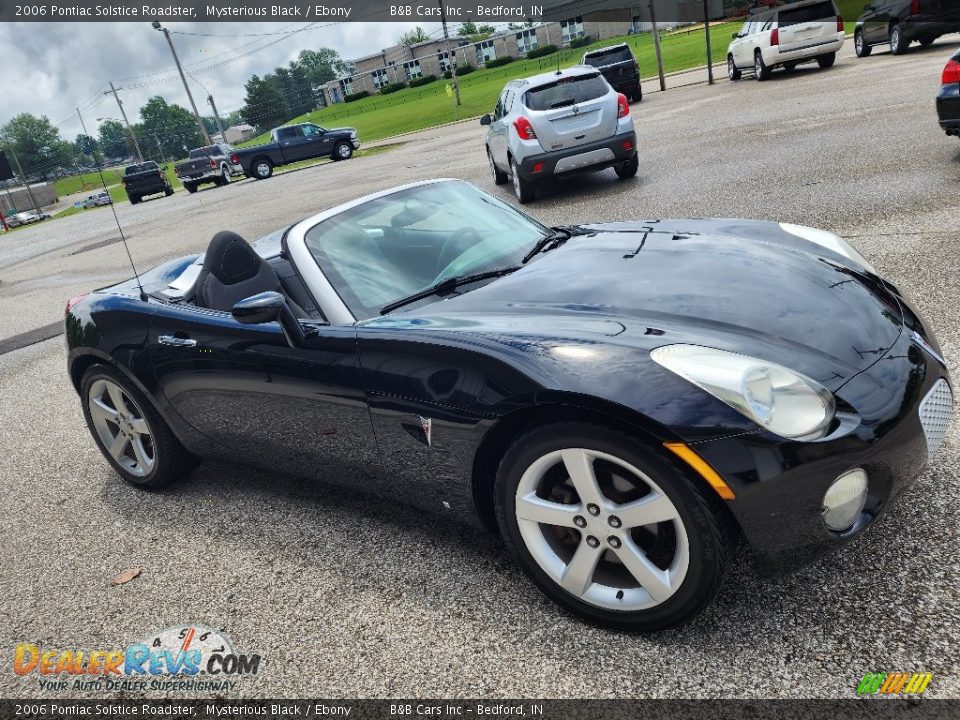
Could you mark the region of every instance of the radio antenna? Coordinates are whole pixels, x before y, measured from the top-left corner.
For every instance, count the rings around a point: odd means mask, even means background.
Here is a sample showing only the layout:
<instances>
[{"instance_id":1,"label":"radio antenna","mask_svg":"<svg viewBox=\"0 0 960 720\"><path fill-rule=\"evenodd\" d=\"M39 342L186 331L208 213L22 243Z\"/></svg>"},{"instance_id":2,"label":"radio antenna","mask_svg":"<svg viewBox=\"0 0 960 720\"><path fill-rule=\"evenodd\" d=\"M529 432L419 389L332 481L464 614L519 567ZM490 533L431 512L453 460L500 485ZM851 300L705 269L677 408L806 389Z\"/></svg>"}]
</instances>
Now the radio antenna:
<instances>
[{"instance_id":1,"label":"radio antenna","mask_svg":"<svg viewBox=\"0 0 960 720\"><path fill-rule=\"evenodd\" d=\"M111 197L110 207L129 261L140 292L140 299L146 303L149 299L144 289L130 252L128 244L117 214L113 200ZM95 156L94 159L104 192L109 193L102 170L102 165ZM80 109L77 107L77 113L84 135L91 137L87 131Z\"/></svg>"}]
</instances>

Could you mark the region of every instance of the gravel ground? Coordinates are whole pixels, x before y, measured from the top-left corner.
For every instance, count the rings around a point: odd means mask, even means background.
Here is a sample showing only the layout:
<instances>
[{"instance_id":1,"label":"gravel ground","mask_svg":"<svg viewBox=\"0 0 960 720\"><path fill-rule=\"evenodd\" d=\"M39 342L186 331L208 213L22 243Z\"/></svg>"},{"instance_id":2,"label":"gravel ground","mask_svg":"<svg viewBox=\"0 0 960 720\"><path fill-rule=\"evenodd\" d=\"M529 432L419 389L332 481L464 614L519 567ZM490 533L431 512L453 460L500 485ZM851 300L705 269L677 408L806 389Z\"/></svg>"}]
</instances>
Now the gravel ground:
<instances>
[{"instance_id":1,"label":"gravel ground","mask_svg":"<svg viewBox=\"0 0 960 720\"><path fill-rule=\"evenodd\" d=\"M204 464L188 481L160 493L141 493L117 481L92 445L64 370L62 338L0 356L0 526L1 696L44 696L35 677L17 679L7 666L16 643L28 641L47 647L96 649L123 646L155 629L193 621L224 628L242 650L263 655L260 675L243 680L235 694L260 696L851 697L863 672L933 671L929 697L960 697L960 604L955 503L960 491L958 423L954 424L937 459L886 517L850 547L784 579L758 578L746 548L716 603L690 625L652 636L636 636L591 628L565 615L528 585L499 541L479 531L312 483L225 464ZM957 179L960 169L960 143L938 131L932 103L949 42L897 59L883 52L862 62L845 55L832 70L801 69L763 84L744 81L651 94L632 108L642 144L640 173L635 181L617 182L612 171L556 184L530 210L550 224L676 216L746 216L817 225L843 233L886 275L913 297L936 328L948 360L960 359ZM359 194L426 177L459 176L511 199L488 179L480 127L471 122L420 134L391 152L252 182L118 208L139 267L202 248L215 231L229 227L251 238ZM129 274L120 244L70 254L117 235L110 210L97 210L0 237L0 339L57 320L67 296ZM121 587L107 586L111 577L131 566L143 567L142 576Z\"/></svg>"}]
</instances>

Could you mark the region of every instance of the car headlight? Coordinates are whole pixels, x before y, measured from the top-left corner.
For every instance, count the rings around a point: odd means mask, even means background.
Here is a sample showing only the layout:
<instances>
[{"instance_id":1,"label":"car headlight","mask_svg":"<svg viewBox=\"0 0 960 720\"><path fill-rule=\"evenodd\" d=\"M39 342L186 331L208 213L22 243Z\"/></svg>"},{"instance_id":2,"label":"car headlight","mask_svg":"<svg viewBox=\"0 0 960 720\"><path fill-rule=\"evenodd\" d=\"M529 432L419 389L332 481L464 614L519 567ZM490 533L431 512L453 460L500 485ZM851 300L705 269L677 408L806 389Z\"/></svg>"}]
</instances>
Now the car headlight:
<instances>
[{"instance_id":1,"label":"car headlight","mask_svg":"<svg viewBox=\"0 0 960 720\"><path fill-rule=\"evenodd\" d=\"M731 352L696 345L677 344L659 347L650 352L654 361L698 386L770 431L785 438L807 440L822 437L829 428L835 412L835 401L831 392L817 382L801 374L771 362Z\"/></svg>"},{"instance_id":2,"label":"car headlight","mask_svg":"<svg viewBox=\"0 0 960 720\"><path fill-rule=\"evenodd\" d=\"M875 275L878 274L871 264L854 248L846 241L836 234L820 229L787 223L779 223L780 227L787 232L833 251L857 263Z\"/></svg>"}]
</instances>

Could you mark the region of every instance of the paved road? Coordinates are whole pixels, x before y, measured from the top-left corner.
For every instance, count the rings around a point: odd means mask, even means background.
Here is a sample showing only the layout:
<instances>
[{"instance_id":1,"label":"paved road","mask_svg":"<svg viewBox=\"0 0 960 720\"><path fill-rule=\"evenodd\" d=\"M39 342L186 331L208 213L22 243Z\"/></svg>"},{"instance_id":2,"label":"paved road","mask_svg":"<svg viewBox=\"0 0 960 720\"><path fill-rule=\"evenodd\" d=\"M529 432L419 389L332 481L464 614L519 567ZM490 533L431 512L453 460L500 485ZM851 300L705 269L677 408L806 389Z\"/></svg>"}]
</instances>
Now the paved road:
<instances>
[{"instance_id":1,"label":"paved road","mask_svg":"<svg viewBox=\"0 0 960 720\"><path fill-rule=\"evenodd\" d=\"M960 432L955 422L939 457L888 516L852 547L784 579L766 580L754 574L747 549L716 603L693 624L646 638L601 631L568 618L531 588L497 540L406 509L283 477L224 464L203 466L185 483L160 493L141 493L120 484L101 461L83 426L78 402L64 374L62 341L53 340L0 356L0 553L4 559L0 583L0 656L25 639L58 647L111 648L141 637L150 630L193 620L226 629L241 648L265 657L261 675L240 685L243 694L369 696L850 696L864 671L932 671L931 696L960 696L956 649L960 644L956 500L960 493ZM914 297L937 329L949 361L960 359L957 179L960 174L960 143L941 134L935 122L932 100L950 44L943 42L898 59L882 52L863 62L844 57L831 71L801 70L763 84L743 80L653 94L632 108L642 143L640 173L634 181L618 182L612 171L556 184L530 210L548 224L670 216L746 216L812 224L844 233L883 272ZM467 178L509 200L488 178L480 127L471 123L420 133L392 152L188 195L116 207L140 268L201 247L218 229L231 228L251 238L362 193L434 175ZM0 340L56 320L68 295L129 275L121 245L76 252L118 236L109 210L85 213L0 238ZM0 695L43 695L35 679L19 680L6 669L0 673ZM107 587L110 577L130 566L142 566L143 575L123 587Z\"/></svg>"}]
</instances>

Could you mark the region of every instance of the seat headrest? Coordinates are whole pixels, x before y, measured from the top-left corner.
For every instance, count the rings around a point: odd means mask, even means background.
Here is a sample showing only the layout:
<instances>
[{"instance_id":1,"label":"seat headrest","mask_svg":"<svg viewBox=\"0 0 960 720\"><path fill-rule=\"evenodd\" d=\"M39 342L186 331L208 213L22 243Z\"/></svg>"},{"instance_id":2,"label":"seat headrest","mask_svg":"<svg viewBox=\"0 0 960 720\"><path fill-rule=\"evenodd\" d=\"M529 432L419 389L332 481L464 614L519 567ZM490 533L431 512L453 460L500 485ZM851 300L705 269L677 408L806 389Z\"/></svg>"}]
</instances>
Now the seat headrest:
<instances>
[{"instance_id":1,"label":"seat headrest","mask_svg":"<svg viewBox=\"0 0 960 720\"><path fill-rule=\"evenodd\" d=\"M230 285L250 279L257 275L261 265L262 259L244 238L231 231L221 231L214 236L209 245L203 263L203 268L225 285Z\"/></svg>"}]
</instances>

